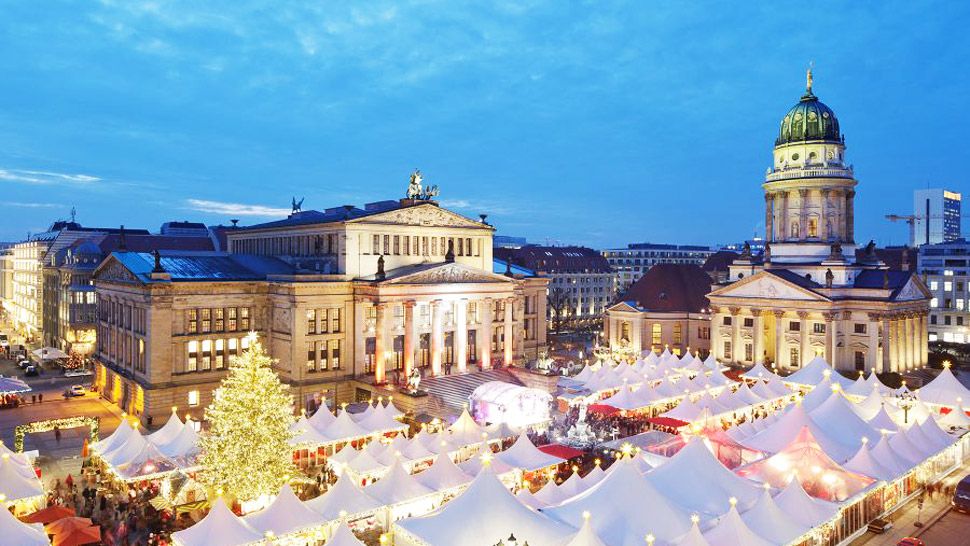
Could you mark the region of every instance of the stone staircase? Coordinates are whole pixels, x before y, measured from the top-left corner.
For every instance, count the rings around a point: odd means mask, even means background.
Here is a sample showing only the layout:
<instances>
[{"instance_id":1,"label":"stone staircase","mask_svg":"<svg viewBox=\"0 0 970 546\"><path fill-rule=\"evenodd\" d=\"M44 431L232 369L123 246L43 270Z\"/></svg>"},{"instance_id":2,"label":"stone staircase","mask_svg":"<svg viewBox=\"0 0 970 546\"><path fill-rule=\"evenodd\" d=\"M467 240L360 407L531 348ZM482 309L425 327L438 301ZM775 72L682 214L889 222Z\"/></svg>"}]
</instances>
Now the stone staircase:
<instances>
[{"instance_id":1,"label":"stone staircase","mask_svg":"<svg viewBox=\"0 0 970 546\"><path fill-rule=\"evenodd\" d=\"M452 417L460 414L475 389L485 383L492 381L499 381L519 385L523 384L506 369L493 369L488 370L456 375L445 375L422 380L420 387L428 392L434 401L429 408L429 413L442 418Z\"/></svg>"}]
</instances>

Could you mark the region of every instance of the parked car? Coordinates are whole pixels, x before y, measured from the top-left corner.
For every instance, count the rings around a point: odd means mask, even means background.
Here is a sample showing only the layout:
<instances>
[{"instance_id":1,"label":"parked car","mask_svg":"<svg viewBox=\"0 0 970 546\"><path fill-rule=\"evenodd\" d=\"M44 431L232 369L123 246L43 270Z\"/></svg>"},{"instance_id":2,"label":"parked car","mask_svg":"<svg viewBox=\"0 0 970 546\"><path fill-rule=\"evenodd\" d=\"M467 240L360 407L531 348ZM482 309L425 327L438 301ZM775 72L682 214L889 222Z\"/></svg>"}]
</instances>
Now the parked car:
<instances>
[{"instance_id":1,"label":"parked car","mask_svg":"<svg viewBox=\"0 0 970 546\"><path fill-rule=\"evenodd\" d=\"M951 503L955 510L962 512L970 513L970 475L963 478L957 485Z\"/></svg>"},{"instance_id":2,"label":"parked car","mask_svg":"<svg viewBox=\"0 0 970 546\"><path fill-rule=\"evenodd\" d=\"M81 385L72 385L68 391L71 396L84 396L86 393L86 389Z\"/></svg>"},{"instance_id":3,"label":"parked car","mask_svg":"<svg viewBox=\"0 0 970 546\"><path fill-rule=\"evenodd\" d=\"M40 375L40 371L38 367L33 365L30 365L26 367L25 371L25 375L28 376L38 376Z\"/></svg>"},{"instance_id":4,"label":"parked car","mask_svg":"<svg viewBox=\"0 0 970 546\"><path fill-rule=\"evenodd\" d=\"M900 540L897 544L897 546L926 546L925 542L919 538L911 537L907 537Z\"/></svg>"}]
</instances>

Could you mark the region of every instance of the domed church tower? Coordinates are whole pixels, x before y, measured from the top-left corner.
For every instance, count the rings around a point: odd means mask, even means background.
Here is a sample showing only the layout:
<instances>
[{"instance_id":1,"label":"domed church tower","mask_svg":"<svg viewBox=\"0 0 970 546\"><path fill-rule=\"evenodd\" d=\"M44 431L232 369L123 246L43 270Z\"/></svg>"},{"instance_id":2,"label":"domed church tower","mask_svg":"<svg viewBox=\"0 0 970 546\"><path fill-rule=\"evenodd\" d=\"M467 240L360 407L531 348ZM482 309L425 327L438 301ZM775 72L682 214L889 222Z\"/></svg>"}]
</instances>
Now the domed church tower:
<instances>
[{"instance_id":1,"label":"domed church tower","mask_svg":"<svg viewBox=\"0 0 970 546\"><path fill-rule=\"evenodd\" d=\"M857 181L853 178L853 169L844 162L845 141L834 112L814 95L812 73L810 68L807 73L806 92L782 119L778 138L775 142L773 164L767 171L764 184L766 239L770 245L770 263L806 263L835 258L831 249L841 247L846 260L851 261L855 248L853 218L853 203Z\"/></svg>"}]
</instances>

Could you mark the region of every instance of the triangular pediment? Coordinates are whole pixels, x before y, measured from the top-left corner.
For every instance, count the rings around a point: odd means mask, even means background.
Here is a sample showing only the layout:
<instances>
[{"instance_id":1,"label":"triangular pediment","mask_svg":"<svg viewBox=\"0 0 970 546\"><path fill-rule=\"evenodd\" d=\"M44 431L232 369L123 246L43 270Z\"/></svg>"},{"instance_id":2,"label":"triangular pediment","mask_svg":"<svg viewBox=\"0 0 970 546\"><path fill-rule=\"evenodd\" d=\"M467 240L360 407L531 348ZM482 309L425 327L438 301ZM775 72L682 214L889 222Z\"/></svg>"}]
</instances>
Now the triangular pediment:
<instances>
[{"instance_id":1,"label":"triangular pediment","mask_svg":"<svg viewBox=\"0 0 970 546\"><path fill-rule=\"evenodd\" d=\"M471 219L433 204L428 203L395 209L374 214L348 221L348 223L370 223L440 227L467 228L493 230L492 226Z\"/></svg>"},{"instance_id":2,"label":"triangular pediment","mask_svg":"<svg viewBox=\"0 0 970 546\"><path fill-rule=\"evenodd\" d=\"M911 301L925 299L930 299L932 295L921 281L915 276L911 276L907 283L898 291L893 300L898 301Z\"/></svg>"},{"instance_id":3,"label":"triangular pediment","mask_svg":"<svg viewBox=\"0 0 970 546\"><path fill-rule=\"evenodd\" d=\"M437 265L419 268L405 267L399 270L388 272L387 278L382 284L432 284L461 283L509 283L514 282L511 278L485 271L458 263L446 263Z\"/></svg>"},{"instance_id":4,"label":"triangular pediment","mask_svg":"<svg viewBox=\"0 0 970 546\"><path fill-rule=\"evenodd\" d=\"M608 308L607 311L625 312L629 312L634 313L641 312L641 310L632 305L631 302L622 301L616 303Z\"/></svg>"},{"instance_id":5,"label":"triangular pediment","mask_svg":"<svg viewBox=\"0 0 970 546\"><path fill-rule=\"evenodd\" d=\"M747 278L711 292L708 297L731 297L761 299L781 299L811 301L829 301L825 297L815 292L792 283L772 274L764 272L759 272Z\"/></svg>"},{"instance_id":6,"label":"triangular pediment","mask_svg":"<svg viewBox=\"0 0 970 546\"><path fill-rule=\"evenodd\" d=\"M99 265L92 275L92 279L112 282L116 282L132 284L144 284L142 280L123 263L113 255L111 255Z\"/></svg>"}]
</instances>

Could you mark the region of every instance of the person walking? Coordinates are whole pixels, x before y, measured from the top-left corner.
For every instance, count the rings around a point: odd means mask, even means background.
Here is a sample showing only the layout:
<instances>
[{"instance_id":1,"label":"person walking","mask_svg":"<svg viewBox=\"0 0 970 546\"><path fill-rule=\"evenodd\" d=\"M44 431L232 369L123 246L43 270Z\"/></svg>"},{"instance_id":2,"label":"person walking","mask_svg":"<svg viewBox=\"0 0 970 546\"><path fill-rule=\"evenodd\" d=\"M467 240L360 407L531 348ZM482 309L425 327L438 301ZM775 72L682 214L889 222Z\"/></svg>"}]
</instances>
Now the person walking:
<instances>
[{"instance_id":1,"label":"person walking","mask_svg":"<svg viewBox=\"0 0 970 546\"><path fill-rule=\"evenodd\" d=\"M59 427L55 425L54 429L54 433L56 442L59 443L61 440L61 432Z\"/></svg>"}]
</instances>

